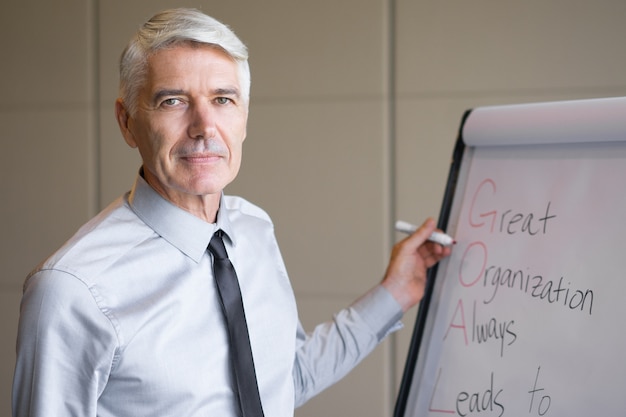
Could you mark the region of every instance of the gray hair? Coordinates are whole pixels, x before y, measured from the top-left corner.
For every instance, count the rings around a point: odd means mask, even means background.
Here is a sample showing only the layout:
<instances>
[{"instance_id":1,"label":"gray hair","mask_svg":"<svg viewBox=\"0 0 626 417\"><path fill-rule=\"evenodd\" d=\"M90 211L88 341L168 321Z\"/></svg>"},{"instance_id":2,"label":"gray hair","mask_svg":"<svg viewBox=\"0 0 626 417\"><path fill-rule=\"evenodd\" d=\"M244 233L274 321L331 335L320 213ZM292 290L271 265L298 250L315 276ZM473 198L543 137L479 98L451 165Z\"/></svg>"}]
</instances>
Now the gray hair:
<instances>
[{"instance_id":1,"label":"gray hair","mask_svg":"<svg viewBox=\"0 0 626 417\"><path fill-rule=\"evenodd\" d=\"M239 80L242 97L247 104L249 102L250 86L250 73L247 48L229 27L196 9L178 8L163 11L155 15L142 26L133 37L121 55L120 64L120 74L119 95L131 115L135 115L137 108L137 97L140 89L145 80L147 69L147 60L150 55L162 49L184 43L199 43L219 47L237 63L239 71Z\"/></svg>"}]
</instances>

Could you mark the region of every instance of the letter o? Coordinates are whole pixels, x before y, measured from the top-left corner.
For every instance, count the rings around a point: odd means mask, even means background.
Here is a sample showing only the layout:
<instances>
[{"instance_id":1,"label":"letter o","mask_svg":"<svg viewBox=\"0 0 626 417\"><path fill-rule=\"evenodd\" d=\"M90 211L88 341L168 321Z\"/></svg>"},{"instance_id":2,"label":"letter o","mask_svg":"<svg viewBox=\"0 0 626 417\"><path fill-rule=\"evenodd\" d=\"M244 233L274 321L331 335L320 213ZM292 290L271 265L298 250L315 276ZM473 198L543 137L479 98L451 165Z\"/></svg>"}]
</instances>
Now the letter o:
<instances>
[{"instance_id":1,"label":"letter o","mask_svg":"<svg viewBox=\"0 0 626 417\"><path fill-rule=\"evenodd\" d=\"M459 282L465 287L470 287L476 284L481 278L484 274L487 262L487 247L483 242L479 241L475 241L470 244L465 250L463 254L459 268ZM475 278L470 282L466 282L463 272L464 269L471 269L473 262L467 260L467 259L471 250L473 253L473 247L482 252L482 264L479 269L479 273L477 273ZM470 259L476 258L479 254L477 255L473 255Z\"/></svg>"}]
</instances>

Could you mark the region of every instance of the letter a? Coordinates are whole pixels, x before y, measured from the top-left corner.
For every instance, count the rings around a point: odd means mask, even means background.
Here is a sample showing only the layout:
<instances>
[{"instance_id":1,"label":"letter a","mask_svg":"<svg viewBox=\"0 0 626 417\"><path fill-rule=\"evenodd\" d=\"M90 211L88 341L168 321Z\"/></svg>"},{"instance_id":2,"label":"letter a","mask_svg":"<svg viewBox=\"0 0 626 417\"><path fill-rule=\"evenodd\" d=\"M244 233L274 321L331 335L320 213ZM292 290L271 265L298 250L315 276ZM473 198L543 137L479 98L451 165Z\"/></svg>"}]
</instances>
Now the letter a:
<instances>
[{"instance_id":1,"label":"letter a","mask_svg":"<svg viewBox=\"0 0 626 417\"><path fill-rule=\"evenodd\" d=\"M449 331L453 328L458 329L462 329L463 331L466 346L469 344L468 339L466 325L465 320L463 302L461 298L459 300L451 321L444 337L444 341L448 337ZM460 318L461 324L456 323L457 316L460 312Z\"/></svg>"}]
</instances>

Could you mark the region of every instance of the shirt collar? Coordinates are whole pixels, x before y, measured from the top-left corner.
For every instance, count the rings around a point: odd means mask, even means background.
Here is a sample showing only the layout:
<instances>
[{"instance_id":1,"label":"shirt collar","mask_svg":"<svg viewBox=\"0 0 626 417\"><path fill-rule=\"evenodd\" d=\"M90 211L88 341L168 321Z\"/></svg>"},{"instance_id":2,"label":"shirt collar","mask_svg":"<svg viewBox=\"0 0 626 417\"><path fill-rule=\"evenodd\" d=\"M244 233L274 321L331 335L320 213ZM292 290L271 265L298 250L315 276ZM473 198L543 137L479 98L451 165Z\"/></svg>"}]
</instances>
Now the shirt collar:
<instances>
[{"instance_id":1,"label":"shirt collar","mask_svg":"<svg viewBox=\"0 0 626 417\"><path fill-rule=\"evenodd\" d=\"M197 262L202 258L214 233L221 228L233 245L235 245L235 241L231 223L224 202L223 193L220 199L220 207L218 211L216 223L209 223L180 208L164 198L149 185L142 176L138 174L128 199L130 207L138 217L159 235L182 252Z\"/></svg>"}]
</instances>

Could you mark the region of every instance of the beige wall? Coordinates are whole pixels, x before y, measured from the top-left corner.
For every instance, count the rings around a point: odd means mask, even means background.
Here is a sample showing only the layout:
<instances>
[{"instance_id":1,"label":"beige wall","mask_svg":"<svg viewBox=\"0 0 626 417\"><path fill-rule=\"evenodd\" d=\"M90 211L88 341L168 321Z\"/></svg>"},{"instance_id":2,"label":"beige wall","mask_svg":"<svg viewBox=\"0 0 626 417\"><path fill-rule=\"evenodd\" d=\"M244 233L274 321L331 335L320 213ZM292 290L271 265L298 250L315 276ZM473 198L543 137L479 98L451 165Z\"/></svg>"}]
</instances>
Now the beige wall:
<instances>
[{"instance_id":1,"label":"beige wall","mask_svg":"<svg viewBox=\"0 0 626 417\"><path fill-rule=\"evenodd\" d=\"M251 113L242 172L228 192L243 195L267 209L273 217L299 303L302 321L309 327L332 314L379 280L395 234L391 229L395 217L417 222L438 213L458 124L465 109L480 105L626 95L625 1L621 0L533 0L524 2L415 0L217 1L38 0L6 3L0 15L0 49L4 56L0 78L1 174L1 264L5 272L0 279L0 415L9 415L16 328L22 281L28 270L70 236L76 228L131 185L140 160L124 143L113 120L117 57L132 31L156 10L176 5L196 6L232 26L250 48L253 76ZM391 416L411 332L415 310L406 316L404 331L387 342L343 381L296 412L298 417L333 415ZM331 259L323 269L319 259Z\"/></svg>"}]
</instances>

